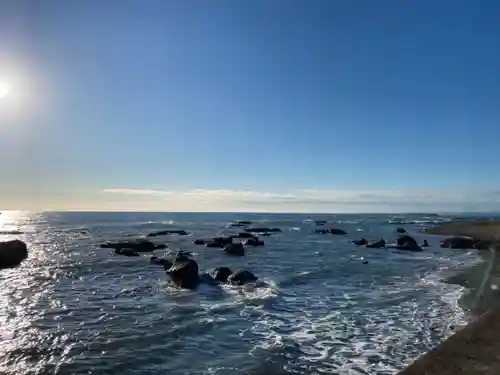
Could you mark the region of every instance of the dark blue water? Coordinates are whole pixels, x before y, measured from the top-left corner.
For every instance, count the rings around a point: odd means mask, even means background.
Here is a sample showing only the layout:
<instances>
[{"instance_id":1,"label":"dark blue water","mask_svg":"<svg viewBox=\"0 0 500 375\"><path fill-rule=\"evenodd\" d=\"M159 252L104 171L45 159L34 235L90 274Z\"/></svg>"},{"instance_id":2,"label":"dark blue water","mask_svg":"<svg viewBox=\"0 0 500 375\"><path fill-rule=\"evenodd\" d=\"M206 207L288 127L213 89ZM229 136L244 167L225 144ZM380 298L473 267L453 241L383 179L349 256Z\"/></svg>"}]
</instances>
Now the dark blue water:
<instances>
[{"instance_id":1,"label":"dark blue water","mask_svg":"<svg viewBox=\"0 0 500 375\"><path fill-rule=\"evenodd\" d=\"M450 326L464 324L466 316L456 303L464 291L458 286L444 284L439 281L453 270L463 269L477 261L477 254L444 250L436 246L439 239L422 235L419 230L445 218L437 216L253 214L89 213L49 213L45 214L5 213L0 216L0 229L20 229L26 233L20 236L0 236L0 240L20 237L30 245L30 257L18 269L0 271L0 374L11 374L291 374L393 374L452 333ZM218 266L250 270L267 284L262 286L222 287L201 286L197 291L178 290L170 286L162 268L148 264L151 253L135 258L116 256L111 250L95 247L104 240L138 236L166 228L185 229L193 234L186 237L156 237L155 241L167 243L171 249L156 254L183 249L192 251L202 271ZM192 245L193 240L233 232L226 225L234 220L252 220L256 225L282 228L283 232L264 239L267 246L248 250L246 257L231 257L218 250ZM354 247L349 241L360 238L395 240L397 226L405 226L420 241L426 237L433 246L422 253L393 252ZM312 235L313 224L309 219L323 219L348 232L348 236Z\"/></svg>"}]
</instances>

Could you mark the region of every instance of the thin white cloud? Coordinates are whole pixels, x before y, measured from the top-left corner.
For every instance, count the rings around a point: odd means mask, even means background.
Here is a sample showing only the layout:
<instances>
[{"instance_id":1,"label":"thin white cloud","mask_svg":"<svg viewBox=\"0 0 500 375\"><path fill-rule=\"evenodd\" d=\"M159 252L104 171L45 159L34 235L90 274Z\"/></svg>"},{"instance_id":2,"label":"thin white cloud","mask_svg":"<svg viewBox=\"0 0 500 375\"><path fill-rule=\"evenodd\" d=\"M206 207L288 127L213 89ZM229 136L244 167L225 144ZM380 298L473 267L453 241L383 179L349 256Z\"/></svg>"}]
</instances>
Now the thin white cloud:
<instances>
[{"instance_id":1,"label":"thin white cloud","mask_svg":"<svg viewBox=\"0 0 500 375\"><path fill-rule=\"evenodd\" d=\"M178 191L142 189L104 189L105 193L129 196L136 195L149 196L152 201L156 201L160 206L162 201L169 201L165 209L174 208L178 210L231 210L282 211L303 212L310 211L319 212L323 211L332 212L372 212L421 211L491 211L500 209L500 194L496 191L464 190L412 189L377 190L335 190L305 189L283 192L223 189L194 189Z\"/></svg>"}]
</instances>

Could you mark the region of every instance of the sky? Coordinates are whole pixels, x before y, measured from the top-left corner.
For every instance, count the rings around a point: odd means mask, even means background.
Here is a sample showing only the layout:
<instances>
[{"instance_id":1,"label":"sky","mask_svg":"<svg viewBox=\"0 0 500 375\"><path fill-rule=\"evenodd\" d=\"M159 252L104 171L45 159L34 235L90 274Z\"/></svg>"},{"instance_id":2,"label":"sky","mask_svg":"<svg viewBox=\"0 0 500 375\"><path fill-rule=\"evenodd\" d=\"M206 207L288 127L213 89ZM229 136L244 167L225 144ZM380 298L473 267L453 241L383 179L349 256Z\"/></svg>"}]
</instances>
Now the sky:
<instances>
[{"instance_id":1,"label":"sky","mask_svg":"<svg viewBox=\"0 0 500 375\"><path fill-rule=\"evenodd\" d=\"M500 211L500 21L500 1L434 0L407 1L391 0L254 0L250 1L218 0L71 0L0 0L0 86L9 85L9 95L0 95L0 209L63 210L342 212Z\"/></svg>"}]
</instances>

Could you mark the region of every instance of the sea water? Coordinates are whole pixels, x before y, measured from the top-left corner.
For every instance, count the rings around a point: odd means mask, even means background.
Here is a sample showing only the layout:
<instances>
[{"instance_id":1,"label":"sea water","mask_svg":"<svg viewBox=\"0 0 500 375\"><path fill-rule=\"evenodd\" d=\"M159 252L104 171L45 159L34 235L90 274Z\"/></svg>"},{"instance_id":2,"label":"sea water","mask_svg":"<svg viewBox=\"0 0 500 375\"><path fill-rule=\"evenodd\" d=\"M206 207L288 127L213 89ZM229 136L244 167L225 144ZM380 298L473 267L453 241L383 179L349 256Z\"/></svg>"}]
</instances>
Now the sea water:
<instances>
[{"instance_id":1,"label":"sea water","mask_svg":"<svg viewBox=\"0 0 500 375\"><path fill-rule=\"evenodd\" d=\"M0 241L18 238L29 244L29 257L19 268L0 271L0 374L219 374L394 374L447 337L458 327L466 323L467 316L457 303L464 291L463 287L442 283L442 279L477 262L477 253L438 248L439 239L422 233L422 229L451 218L434 215L345 215L185 213L48 213L5 212L0 217L0 230L21 230L21 235L0 235ZM196 291L180 290L170 285L163 268L149 264L150 254L128 258L97 246L101 241L141 237L151 232L170 228L187 230L190 236L154 237L155 242L168 244L169 249L154 251L158 257L181 249L191 251L202 272L220 266L252 271L262 282L257 285L215 287L202 284ZM264 238L265 247L248 248L245 257L232 257L217 249L193 245L193 240L238 232L227 224L239 220L251 220L255 226L280 227L283 231ZM372 241L383 237L390 243L397 238L396 227L404 226L420 243L426 238L432 247L418 253L356 247L350 241L364 237ZM348 234L344 236L314 234L314 220L327 220L326 228L343 228Z\"/></svg>"}]
</instances>

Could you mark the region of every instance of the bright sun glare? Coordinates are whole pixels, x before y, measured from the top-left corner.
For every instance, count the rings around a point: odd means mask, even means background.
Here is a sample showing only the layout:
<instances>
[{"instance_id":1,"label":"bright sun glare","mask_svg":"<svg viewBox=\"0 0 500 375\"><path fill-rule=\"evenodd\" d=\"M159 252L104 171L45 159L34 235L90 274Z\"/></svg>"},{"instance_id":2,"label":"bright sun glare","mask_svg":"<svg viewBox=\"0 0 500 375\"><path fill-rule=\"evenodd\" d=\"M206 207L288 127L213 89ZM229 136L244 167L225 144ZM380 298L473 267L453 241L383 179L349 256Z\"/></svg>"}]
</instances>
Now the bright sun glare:
<instances>
[{"instance_id":1,"label":"bright sun glare","mask_svg":"<svg viewBox=\"0 0 500 375\"><path fill-rule=\"evenodd\" d=\"M6 97L10 94L11 90L11 88L8 82L2 81L0 81L0 99L2 99Z\"/></svg>"}]
</instances>

